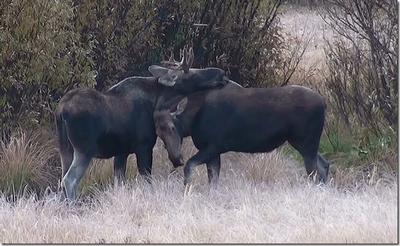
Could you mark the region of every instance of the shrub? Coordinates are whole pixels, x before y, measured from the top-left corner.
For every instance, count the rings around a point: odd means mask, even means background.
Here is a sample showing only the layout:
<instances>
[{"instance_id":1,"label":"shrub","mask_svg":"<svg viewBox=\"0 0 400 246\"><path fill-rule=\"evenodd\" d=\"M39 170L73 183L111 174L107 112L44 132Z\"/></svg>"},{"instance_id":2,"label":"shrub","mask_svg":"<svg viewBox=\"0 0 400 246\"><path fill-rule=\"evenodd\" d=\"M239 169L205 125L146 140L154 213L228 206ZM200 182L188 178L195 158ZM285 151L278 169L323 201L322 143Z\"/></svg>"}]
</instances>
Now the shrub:
<instances>
[{"instance_id":1,"label":"shrub","mask_svg":"<svg viewBox=\"0 0 400 246\"><path fill-rule=\"evenodd\" d=\"M63 94L69 89L81 85L90 86L93 81L91 59L88 55L87 47L81 45L79 33L75 32L73 23L74 13L71 0L56 1L36 0L28 1L24 0L6 1L0 3L0 88L0 129L9 135L16 126L26 127L37 126L50 121L51 111L58 97Z\"/></svg>"},{"instance_id":2,"label":"shrub","mask_svg":"<svg viewBox=\"0 0 400 246\"><path fill-rule=\"evenodd\" d=\"M325 134L322 139L320 150L330 158L332 162L350 170L350 178L355 170L383 170L393 174L397 168L397 160L398 94L398 11L398 2L390 0L381 1L373 0L358 0L354 1L336 0L325 0L326 7L321 11L321 15L334 32L336 37L326 41L327 46L325 50L327 68L322 89L328 100L329 112L325 126ZM331 172L336 172L334 167Z\"/></svg>"},{"instance_id":3,"label":"shrub","mask_svg":"<svg viewBox=\"0 0 400 246\"><path fill-rule=\"evenodd\" d=\"M276 74L277 68L281 62L280 53L282 42L277 24L277 15L281 0L221 1L200 1L166 0L154 2L148 1L136 1L118 5L112 0L104 0L95 2L80 2L76 5L78 10L76 26L84 41L93 45L91 52L94 60L97 73L96 80L96 88L101 90L121 79L134 74L139 75L147 74L148 65L160 62L172 49L175 53L185 45L193 45L195 56L194 67L217 66L227 70L232 79L246 85L261 85L268 76L272 82L279 79Z\"/></svg>"},{"instance_id":4,"label":"shrub","mask_svg":"<svg viewBox=\"0 0 400 246\"><path fill-rule=\"evenodd\" d=\"M98 1L75 1L75 7L77 10L75 20L75 32L81 36L81 41L91 47L89 56L93 58L96 75L95 89L104 90L109 86L126 77L134 75L144 75L147 71L148 66L157 60L160 54L159 41L161 34L159 28L163 21L163 6L168 3L165 1L126 1L102 0Z\"/></svg>"},{"instance_id":5,"label":"shrub","mask_svg":"<svg viewBox=\"0 0 400 246\"><path fill-rule=\"evenodd\" d=\"M194 64L200 67L215 66L225 69L232 80L236 81L245 86L265 86L280 82L281 78L276 74L282 62L280 54L283 41L279 32L277 14L282 1L278 0L261 1L257 0L247 1L242 0L238 1L209 1L181 2L179 7L169 5L172 10L166 29L171 31L172 38L164 40L163 45L166 48L170 46L181 47L188 42L192 43L196 56ZM199 26L195 23L206 24L206 26Z\"/></svg>"},{"instance_id":6,"label":"shrub","mask_svg":"<svg viewBox=\"0 0 400 246\"><path fill-rule=\"evenodd\" d=\"M332 28L337 33L339 38L333 41L328 41L329 46L326 51L328 72L325 81L330 97L333 113L342 120L350 131L355 127L368 128L373 134L378 135L386 134L388 131L394 133L394 129L397 129L398 103L398 1L392 0L379 1L375 0L358 0L354 1L338 0L327 0L326 15L325 19Z\"/></svg>"}]
</instances>

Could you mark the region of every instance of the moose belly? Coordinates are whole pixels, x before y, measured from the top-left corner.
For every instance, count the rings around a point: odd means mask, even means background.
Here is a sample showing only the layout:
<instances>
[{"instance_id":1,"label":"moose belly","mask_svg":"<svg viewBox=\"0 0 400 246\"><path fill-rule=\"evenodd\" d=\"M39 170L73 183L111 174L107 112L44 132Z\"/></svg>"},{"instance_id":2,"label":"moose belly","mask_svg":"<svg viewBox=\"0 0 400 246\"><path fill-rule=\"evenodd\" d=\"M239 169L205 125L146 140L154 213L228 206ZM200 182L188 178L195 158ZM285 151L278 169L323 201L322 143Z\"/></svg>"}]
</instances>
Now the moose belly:
<instances>
[{"instance_id":1,"label":"moose belly","mask_svg":"<svg viewBox=\"0 0 400 246\"><path fill-rule=\"evenodd\" d=\"M97 142L97 146L95 156L97 158L111 158L111 157L123 154L132 153L134 152L134 142L132 136L128 135L122 135L114 133L107 133L98 138Z\"/></svg>"},{"instance_id":2,"label":"moose belly","mask_svg":"<svg viewBox=\"0 0 400 246\"><path fill-rule=\"evenodd\" d=\"M259 132L250 133L248 132L244 132L238 133L227 138L223 145L224 152L231 151L251 153L258 153L269 152L282 145L287 139L287 135L283 132L266 133L261 131Z\"/></svg>"},{"instance_id":3,"label":"moose belly","mask_svg":"<svg viewBox=\"0 0 400 246\"><path fill-rule=\"evenodd\" d=\"M212 145L219 149L221 153L230 151L252 153L268 152L273 150L283 144L288 138L290 129L287 122L284 121L277 118L273 119L264 117L263 119L251 120L247 120L242 118L237 120L219 121L210 122L207 124L215 127L198 127L192 136L196 146L202 148Z\"/></svg>"}]
</instances>

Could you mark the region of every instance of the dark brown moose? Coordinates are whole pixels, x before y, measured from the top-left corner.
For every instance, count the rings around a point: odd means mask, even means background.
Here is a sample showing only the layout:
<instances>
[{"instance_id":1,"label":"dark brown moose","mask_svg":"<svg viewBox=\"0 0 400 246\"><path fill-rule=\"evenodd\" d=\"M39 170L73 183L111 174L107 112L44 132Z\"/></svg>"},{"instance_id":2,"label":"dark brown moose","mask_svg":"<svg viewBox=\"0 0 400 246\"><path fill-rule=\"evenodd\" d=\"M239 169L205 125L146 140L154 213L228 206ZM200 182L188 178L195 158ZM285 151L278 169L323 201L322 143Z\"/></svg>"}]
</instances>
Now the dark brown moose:
<instances>
[{"instance_id":1,"label":"dark brown moose","mask_svg":"<svg viewBox=\"0 0 400 246\"><path fill-rule=\"evenodd\" d=\"M58 135L63 177L61 184L68 199L75 200L77 187L87 168L92 158L107 158L114 157L114 175L120 183L125 176L127 158L130 153L136 153L138 170L141 175L150 175L152 167L152 152L157 137L153 117L153 113L158 103L162 104L168 98L202 89L217 87L225 83L224 71L218 68L196 69L189 69L193 60L193 50L188 53L185 48L181 63L175 62L175 67L171 69L153 65L148 68L154 77L130 77L117 84L104 93L91 89L75 89L67 93L61 100L56 110L56 124Z\"/></svg>"},{"instance_id":2,"label":"dark brown moose","mask_svg":"<svg viewBox=\"0 0 400 246\"><path fill-rule=\"evenodd\" d=\"M217 184L220 170L220 154L230 151L253 153L272 151L287 141L302 155L306 170L309 175L316 171L319 181L326 182L330 164L318 154L319 143L324 124L326 104L320 95L308 88L293 85L275 88L244 88L234 83L228 83L224 88L197 92L185 97L179 96L165 103L164 107L154 112L157 134L163 141L173 161L181 160L181 148L182 137L191 136L194 144L198 148L198 152L188 160L184 168L184 185L191 183L192 169L200 164L207 163L208 176L210 184ZM182 163L175 163L176 167Z\"/></svg>"}]
</instances>

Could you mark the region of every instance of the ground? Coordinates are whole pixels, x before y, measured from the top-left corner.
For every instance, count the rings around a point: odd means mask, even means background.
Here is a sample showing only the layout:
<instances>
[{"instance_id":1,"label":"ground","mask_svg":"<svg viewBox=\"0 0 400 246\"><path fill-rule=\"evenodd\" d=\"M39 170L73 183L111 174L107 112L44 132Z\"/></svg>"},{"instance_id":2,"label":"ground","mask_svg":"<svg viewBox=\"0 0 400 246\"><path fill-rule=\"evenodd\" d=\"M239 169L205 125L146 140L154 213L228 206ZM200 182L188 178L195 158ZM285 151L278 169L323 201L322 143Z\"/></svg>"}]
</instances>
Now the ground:
<instances>
[{"instance_id":1,"label":"ground","mask_svg":"<svg viewBox=\"0 0 400 246\"><path fill-rule=\"evenodd\" d=\"M287 158L279 150L271 153L254 155L229 153L223 156L220 184L217 189L209 189L205 167L201 166L197 168L194 180L195 185L190 194L184 196L181 171L173 175L168 175L171 165L166 160L166 154L158 142L155 155L154 180L151 186L138 177L122 187L109 186L105 191L92 191L92 198L86 198L73 206L61 201L53 192L41 199L22 199L12 205L4 199L0 199L0 241L10 243L49 242L72 243L213 243L219 242L300 243L395 243L397 239L397 186L395 182L380 182L371 186L364 184L357 187L338 187L333 177L327 185L318 186L306 179L304 168L301 164ZM190 143L186 143L185 156L192 154L194 150ZM102 164L111 166L111 161Z\"/></svg>"}]
</instances>

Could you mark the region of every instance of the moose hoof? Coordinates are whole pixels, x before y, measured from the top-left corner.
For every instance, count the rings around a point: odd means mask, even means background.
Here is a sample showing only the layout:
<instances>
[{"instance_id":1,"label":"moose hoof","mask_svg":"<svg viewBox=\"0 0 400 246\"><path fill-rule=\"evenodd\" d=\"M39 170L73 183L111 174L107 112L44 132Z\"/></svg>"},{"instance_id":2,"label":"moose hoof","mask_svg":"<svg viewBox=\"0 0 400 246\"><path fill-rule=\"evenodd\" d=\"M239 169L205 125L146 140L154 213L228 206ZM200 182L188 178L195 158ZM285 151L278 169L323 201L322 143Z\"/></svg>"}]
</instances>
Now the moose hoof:
<instances>
[{"instance_id":1,"label":"moose hoof","mask_svg":"<svg viewBox=\"0 0 400 246\"><path fill-rule=\"evenodd\" d=\"M184 196L185 197L189 196L192 192L192 185L188 184L189 185L185 185Z\"/></svg>"}]
</instances>

